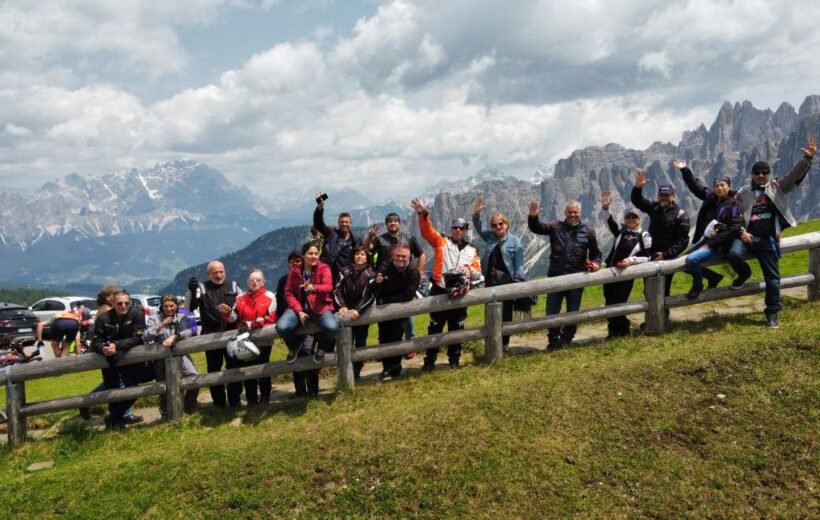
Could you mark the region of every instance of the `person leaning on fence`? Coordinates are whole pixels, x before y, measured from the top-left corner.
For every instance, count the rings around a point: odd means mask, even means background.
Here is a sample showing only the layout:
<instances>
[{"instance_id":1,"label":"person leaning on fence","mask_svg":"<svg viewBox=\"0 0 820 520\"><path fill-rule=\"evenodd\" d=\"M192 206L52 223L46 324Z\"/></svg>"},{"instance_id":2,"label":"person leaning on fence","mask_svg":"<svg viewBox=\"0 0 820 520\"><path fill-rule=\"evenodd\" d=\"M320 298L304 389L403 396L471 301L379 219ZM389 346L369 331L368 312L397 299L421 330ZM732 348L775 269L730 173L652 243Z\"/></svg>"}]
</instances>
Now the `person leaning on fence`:
<instances>
[{"instance_id":1,"label":"person leaning on fence","mask_svg":"<svg viewBox=\"0 0 820 520\"><path fill-rule=\"evenodd\" d=\"M333 292L334 300L339 316L348 319L352 324L375 302L375 296L373 290L376 274L369 263L368 252L367 248L363 245L354 249L353 266L345 268L341 271L340 278ZM369 324L363 325L353 325L351 330L354 348L365 348L369 331ZM359 379L364 362L355 362L353 366L355 380Z\"/></svg>"},{"instance_id":2,"label":"person leaning on fence","mask_svg":"<svg viewBox=\"0 0 820 520\"><path fill-rule=\"evenodd\" d=\"M612 248L605 261L608 268L624 268L649 261L652 242L652 236L647 232L642 230L639 212L635 207L628 207L624 212L624 225L619 226L609 211L612 198L610 192L604 191L601 196L601 211L598 218L605 221L610 231L615 237ZM606 305L613 305L627 302L634 285L634 280L629 280L605 284L603 290ZM630 325L629 319L625 316L608 318L608 338L620 337L629 335Z\"/></svg>"},{"instance_id":3,"label":"person leaning on fence","mask_svg":"<svg viewBox=\"0 0 820 520\"><path fill-rule=\"evenodd\" d=\"M480 215L485 207L483 197L479 196L475 203L472 221L477 234L486 242L487 246L485 253L482 257L482 270L485 275L485 286L490 287L512 283L517 280L525 280L523 250L519 237L509 232L510 221L502 212L496 212L491 215L489 220L491 231L483 229ZM514 300L505 300L502 306L502 321L507 322L512 321ZM504 335L503 340L503 349L508 349L510 335Z\"/></svg>"},{"instance_id":4,"label":"person leaning on fence","mask_svg":"<svg viewBox=\"0 0 820 520\"><path fill-rule=\"evenodd\" d=\"M320 364L324 359L325 353L333 350L335 335L339 327L337 319L333 312L332 293L333 285L330 267L319 259L319 249L321 245L318 241L310 241L302 247L303 261L301 265L295 265L289 273L285 291L285 296L288 306L276 323L276 329L285 342L289 350L288 361L292 362L297 357L302 355L303 345L301 337L295 333L295 329L309 320L319 327L318 343L313 350L313 361ZM307 392L308 397L318 397L319 389L319 370L311 370L306 374Z\"/></svg>"},{"instance_id":5,"label":"person leaning on fence","mask_svg":"<svg viewBox=\"0 0 820 520\"><path fill-rule=\"evenodd\" d=\"M773 329L779 328L778 314L781 309L779 261L780 254L779 243L781 230L791 226L796 226L797 222L791 212L786 195L802 182L810 169L817 146L815 137L810 137L807 146L801 149L804 155L783 179L770 180L769 176L771 172L768 163L760 161L753 165L751 183L739 189L737 196L742 214L745 228L741 230L740 237L733 242L728 254L729 261L737 264L740 275L732 283L732 289L740 289L751 274L751 270L744 258L747 253L756 256L762 270L765 283L765 306L766 326Z\"/></svg>"},{"instance_id":6,"label":"person leaning on fence","mask_svg":"<svg viewBox=\"0 0 820 520\"><path fill-rule=\"evenodd\" d=\"M237 324L239 333L258 329L276 322L276 298L274 293L265 289L265 277L261 270L255 268L249 272L247 279L248 290L237 297L234 309L225 318L230 323ZM269 404L271 395L272 383L270 376L256 379L247 379L241 382L232 383L228 384L228 402L239 400L244 385L246 399L249 406L254 406L260 403ZM260 355L249 361L242 361L227 355L226 360L226 368L236 368L269 363L272 349L272 345L257 345Z\"/></svg>"},{"instance_id":7,"label":"person leaning on fence","mask_svg":"<svg viewBox=\"0 0 820 520\"><path fill-rule=\"evenodd\" d=\"M114 294L113 309L96 318L91 346L93 351L106 356L109 366L101 370L106 390L113 390L122 387L132 387L138 384L137 366L133 364L120 366L119 363L128 350L143 343L145 327L145 314L131 308L131 301L129 293L122 291ZM125 411L131 407L136 399L109 403L109 413L104 420L107 429L119 429L124 427L126 423L124 416Z\"/></svg>"},{"instance_id":8,"label":"person leaning on fence","mask_svg":"<svg viewBox=\"0 0 820 520\"><path fill-rule=\"evenodd\" d=\"M717 177L714 181L712 190L707 193L706 201L713 202L715 213L711 222L706 226L702 238L691 247L685 259L686 265L686 271L692 275L692 286L686 297L693 300L699 296L703 289L704 268L702 264L710 260L724 257L734 241L739 235L742 224L742 220L735 194L731 189L731 180L727 177ZM735 258L731 264L737 273L741 267Z\"/></svg>"},{"instance_id":9,"label":"person leaning on fence","mask_svg":"<svg viewBox=\"0 0 820 520\"><path fill-rule=\"evenodd\" d=\"M414 300L420 281L420 271L410 265L411 252L409 246L402 244L397 244L393 249L391 263L376 275L374 289L378 304L382 305L394 303L408 302ZM401 341L404 331L404 318L380 321L378 325L379 345ZM382 358L383 370L378 379L383 380L389 377L394 379L399 377L402 370L401 355Z\"/></svg>"},{"instance_id":10,"label":"person leaning on fence","mask_svg":"<svg viewBox=\"0 0 820 520\"><path fill-rule=\"evenodd\" d=\"M156 342L166 349L170 349L181 339L193 336L194 332L188 316L181 312L176 298L172 295L167 295L162 297L159 309L147 318L144 339L146 343ZM186 354L181 359L182 368L181 373L183 377L198 375L198 372L190 356ZM185 393L183 401L185 410L189 412L196 408L198 393L198 389L189 389ZM153 361L154 374L158 382L166 381L165 364L165 359ZM159 401L160 414L163 419L167 418L167 394L161 394Z\"/></svg>"},{"instance_id":11,"label":"person leaning on fence","mask_svg":"<svg viewBox=\"0 0 820 520\"><path fill-rule=\"evenodd\" d=\"M598 271L603 257L598 247L597 237L594 227L581 222L582 212L580 204L575 201L568 202L564 211L565 219L541 222L538 217L540 210L538 201L531 201L528 205L528 227L534 233L548 236L550 240L550 262L548 272L549 277L589 271ZM560 313L562 304L565 299L567 312L580 310L583 288L565 290L547 294L546 315L555 315ZM557 348L571 343L577 330L577 324L549 328L548 339L548 348Z\"/></svg>"},{"instance_id":12,"label":"person leaning on fence","mask_svg":"<svg viewBox=\"0 0 820 520\"><path fill-rule=\"evenodd\" d=\"M386 232L380 235L378 233L378 224L374 224L369 230L363 244L372 255L374 271L384 270L392 262L392 250L395 245L402 243L410 247L411 255L417 259L416 267L424 278L424 267L426 263L426 256L416 237L401 231L401 218L397 213L391 212L385 218L385 224ZM415 337L413 316L406 318L404 339L410 340ZM416 353L410 353L411 358Z\"/></svg>"},{"instance_id":13,"label":"person leaning on fence","mask_svg":"<svg viewBox=\"0 0 820 520\"><path fill-rule=\"evenodd\" d=\"M440 295L448 293L445 282L445 273L462 271L468 283L482 280L482 274L478 249L466 240L469 226L463 218L452 219L449 237L441 234L434 229L429 217L429 213L423 200L413 199L410 204L417 213L421 235L434 249L434 262L431 280L432 284L430 295ZM430 313L428 335L442 333L446 324L450 332L464 329L467 312L466 307ZM460 367L461 342L447 347L450 368ZM439 348L427 349L422 370L426 372L434 370Z\"/></svg>"},{"instance_id":14,"label":"person leaning on fence","mask_svg":"<svg viewBox=\"0 0 820 520\"><path fill-rule=\"evenodd\" d=\"M690 223L688 214L675 203L676 195L673 185L666 184L659 186L657 201L650 201L643 197L642 188L649 182L645 170L639 170L636 174L634 186L631 193L631 202L640 210L649 215L650 219L649 232L653 239L653 244L651 252L651 259L655 261L675 259L685 250L689 243L689 235ZM664 295L669 297L671 289L673 273L665 275Z\"/></svg>"},{"instance_id":15,"label":"person leaning on fence","mask_svg":"<svg viewBox=\"0 0 820 520\"><path fill-rule=\"evenodd\" d=\"M214 260L207 265L208 282L201 283L194 276L189 280L186 298L186 307L192 311L199 309L200 313L202 334L208 334L222 332L233 329L234 325L227 322L226 317L231 311L239 294L239 287L236 282L227 280L225 268L221 262ZM226 358L226 348L222 348L214 350L205 351L208 373L221 371ZM225 385L214 385L209 388L214 405L219 408L239 406L239 401L227 402Z\"/></svg>"}]
</instances>

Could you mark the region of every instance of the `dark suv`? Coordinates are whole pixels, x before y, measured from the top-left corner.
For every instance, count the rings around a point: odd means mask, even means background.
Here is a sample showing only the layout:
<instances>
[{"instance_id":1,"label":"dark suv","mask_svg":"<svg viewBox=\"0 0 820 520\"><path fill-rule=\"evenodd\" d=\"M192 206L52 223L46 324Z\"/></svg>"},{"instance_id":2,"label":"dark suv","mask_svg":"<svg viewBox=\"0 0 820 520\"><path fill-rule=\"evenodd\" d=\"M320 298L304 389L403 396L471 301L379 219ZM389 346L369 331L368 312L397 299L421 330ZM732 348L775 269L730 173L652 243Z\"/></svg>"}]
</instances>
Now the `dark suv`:
<instances>
[{"instance_id":1,"label":"dark suv","mask_svg":"<svg viewBox=\"0 0 820 520\"><path fill-rule=\"evenodd\" d=\"M39 319L31 310L24 306L11 303L0 302L0 347L8 346L11 342L11 340L19 336L35 336L36 327Z\"/></svg>"}]
</instances>

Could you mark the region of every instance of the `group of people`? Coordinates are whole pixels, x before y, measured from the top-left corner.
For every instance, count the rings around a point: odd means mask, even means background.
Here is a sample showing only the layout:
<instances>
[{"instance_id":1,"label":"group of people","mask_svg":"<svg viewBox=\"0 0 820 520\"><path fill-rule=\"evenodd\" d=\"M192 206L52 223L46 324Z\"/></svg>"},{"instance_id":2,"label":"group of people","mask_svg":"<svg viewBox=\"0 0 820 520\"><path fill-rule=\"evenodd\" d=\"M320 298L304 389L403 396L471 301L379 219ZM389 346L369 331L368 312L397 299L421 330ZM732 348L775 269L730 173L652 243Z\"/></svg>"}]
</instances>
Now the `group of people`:
<instances>
[{"instance_id":1,"label":"group of people","mask_svg":"<svg viewBox=\"0 0 820 520\"><path fill-rule=\"evenodd\" d=\"M433 250L431 270L425 273L426 256L417 239L401 230L401 217L394 213L387 215L383 234L373 225L362 238L353 234L351 214L339 213L335 228L324 223L324 196L319 196L314 214L314 237L288 256L288 273L278 281L275 293L266 289L264 273L254 268L247 276L245 292L227 278L223 263L214 260L207 265L207 282L191 278L183 309L200 311L202 334L236 330L241 333L273 324L288 348L287 362L310 356L318 366L334 348L340 315L352 326L353 344L357 349L366 346L369 326L355 323L371 305L407 302L416 298L422 279L429 278L431 295L452 294L454 284L497 286L526 280L521 239L511 232L508 217L497 210L490 215L488 231L482 222L483 198L476 200L471 224L486 246L483 256L469 238L470 223L460 216L451 220L448 234L436 231L424 200L411 200L421 235ZM602 193L600 216L615 238L605 259L600 250L594 225L584 222L580 203L572 201L565 206L563 220L541 221L539 202L528 203L528 229L550 239L549 277L598 270L603 266L620 269L645 262L672 259L686 253L686 268L694 281L687 297L697 299L707 282L709 289L718 285L723 277L702 264L725 255L737 274L730 287L741 288L752 272L743 258L750 253L758 258L766 285L766 325L777 329L780 309L779 239L782 228L797 225L785 197L808 173L817 146L813 137L803 150L804 156L782 180L771 179L770 165L762 161L753 164L751 183L734 192L729 177L719 177L707 188L681 160L672 161L692 193L703 201L697 219L693 245L689 247L690 224L688 214L678 206L673 185L659 185L656 201L646 199L642 192L649 179L645 171L637 172L628 207L619 223L609 211L613 195ZM109 358L110 366L102 371L106 389L134 385L139 378L133 365L119 366L116 360L133 345L152 340L168 349L192 332L174 297L166 297L157 316L149 318L131 309L128 294L121 290L113 294L112 309L97 314L91 348ZM243 387L248 406L270 401L271 378L209 387L215 407L239 408ZM271 347L259 346L259 356L247 362L232 357L225 348L206 351L208 372L270 361ZM466 308L431 312L428 334L464 329ZM413 337L412 320L404 318L378 322L378 340L381 345ZM567 312L580 310L583 288L548 293L546 305L547 315L558 314L565 302ZM319 370L315 369L294 373L295 397L316 397L319 392ZM627 302L634 281L617 281L603 286L607 306ZM577 330L574 324L548 329L548 348L571 344ZM383 359L380 379L398 378L402 370L402 356ZM132 402L112 403L106 424L121 426ZM614 337L630 334L627 317L609 318L609 336ZM447 346L449 367L460 367L461 343ZM422 371L435 370L439 348L426 350ZM503 302L503 321L512 320L513 301ZM298 329L309 322L319 327L317 334L299 334ZM183 361L183 375L197 373L189 358ZM641 227L641 212L650 217L648 230ZM362 363L354 364L354 377L361 377ZM188 404L196 402L195 390L185 397ZM665 293L669 295L672 275L666 277ZM161 380L164 374L158 369L154 375ZM509 337L503 337L503 346L508 347Z\"/></svg>"}]
</instances>

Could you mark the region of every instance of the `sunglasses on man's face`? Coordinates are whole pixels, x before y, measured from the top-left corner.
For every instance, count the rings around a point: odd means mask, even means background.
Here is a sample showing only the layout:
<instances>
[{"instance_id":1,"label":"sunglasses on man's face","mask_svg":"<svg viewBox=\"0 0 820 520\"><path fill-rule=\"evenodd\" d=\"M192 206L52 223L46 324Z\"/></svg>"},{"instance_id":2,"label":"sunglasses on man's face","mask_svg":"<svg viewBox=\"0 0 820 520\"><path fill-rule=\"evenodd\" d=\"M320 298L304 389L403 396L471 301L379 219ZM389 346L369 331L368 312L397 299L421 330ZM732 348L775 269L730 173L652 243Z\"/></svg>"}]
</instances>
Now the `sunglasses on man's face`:
<instances>
[{"instance_id":1,"label":"sunglasses on man's face","mask_svg":"<svg viewBox=\"0 0 820 520\"><path fill-rule=\"evenodd\" d=\"M115 306L120 307L125 307L130 306L130 302L117 302L116 301Z\"/></svg>"},{"instance_id":2,"label":"sunglasses on man's face","mask_svg":"<svg viewBox=\"0 0 820 520\"><path fill-rule=\"evenodd\" d=\"M753 172L753 175L756 176L765 176L769 175L770 172L766 171L756 171L758 172Z\"/></svg>"},{"instance_id":3,"label":"sunglasses on man's face","mask_svg":"<svg viewBox=\"0 0 820 520\"><path fill-rule=\"evenodd\" d=\"M452 230L456 230L463 231L467 229L465 227L453 226L451 228Z\"/></svg>"}]
</instances>

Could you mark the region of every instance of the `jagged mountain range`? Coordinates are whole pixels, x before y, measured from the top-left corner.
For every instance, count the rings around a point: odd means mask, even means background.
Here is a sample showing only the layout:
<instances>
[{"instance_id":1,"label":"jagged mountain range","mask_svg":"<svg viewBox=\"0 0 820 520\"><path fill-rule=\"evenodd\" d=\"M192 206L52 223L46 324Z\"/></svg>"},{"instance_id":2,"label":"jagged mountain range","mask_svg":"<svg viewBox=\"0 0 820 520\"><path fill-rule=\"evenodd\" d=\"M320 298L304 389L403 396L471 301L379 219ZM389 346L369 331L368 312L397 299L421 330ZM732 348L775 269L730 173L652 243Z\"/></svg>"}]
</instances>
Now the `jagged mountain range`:
<instances>
[{"instance_id":1,"label":"jagged mountain range","mask_svg":"<svg viewBox=\"0 0 820 520\"><path fill-rule=\"evenodd\" d=\"M730 175L735 186L748 183L751 164L759 160L770 161L776 176L783 176L802 155L801 149L811 135L820 135L820 96L808 96L798 111L784 102L776 111L755 109L750 102L723 105L712 125L685 132L678 144L656 142L644 150L631 150L617 144L589 147L573 152L568 158L559 160L553 170L541 164L534 176L538 183L522 181L490 170L467 181L441 184L430 206L431 218L437 229L446 232L453 216L471 217L476 198L480 195L485 199L486 209L483 216L485 224L493 211L505 212L512 223L512 231L522 237L527 267L531 277L546 274L549 243L527 230L527 201L539 200L543 210L542 219L562 219L564 207L569 200L578 200L582 205L586 220L595 223L604 251L612 241L603 223L596 222L601 191L610 190L614 196L612 211L615 215L623 210L632 188L635 171L646 168L652 182L643 190L647 198L653 198L659 184L668 183L675 185L681 206L694 216L701 203L688 192L678 170L671 166L672 158L686 159L695 173L709 183L718 175ZM235 254L224 258L226 266L240 281L251 267L260 267L274 279L285 272L284 255L307 237L307 227L295 231L289 230L273 231ZM809 179L790 195L791 206L799 220L820 218L817 184ZM204 277L204 264L186 270L178 275L169 289L182 290L188 277L194 274ZM408 209L404 221L412 233L419 237L417 221ZM268 246L287 236L278 249ZM484 244L474 236L474 241L483 252Z\"/></svg>"}]
</instances>

